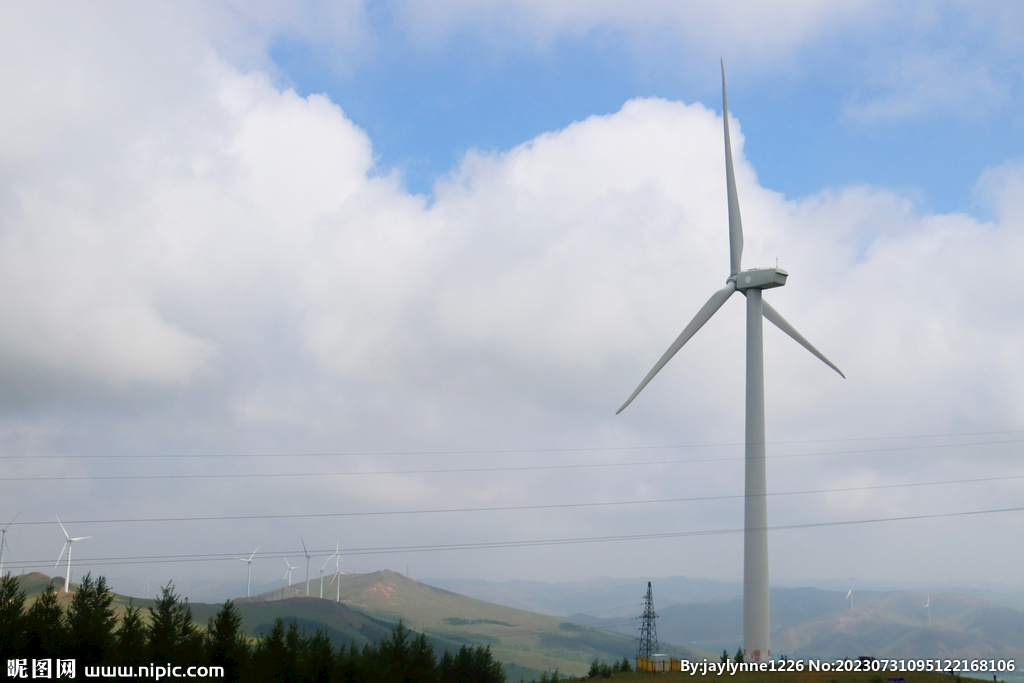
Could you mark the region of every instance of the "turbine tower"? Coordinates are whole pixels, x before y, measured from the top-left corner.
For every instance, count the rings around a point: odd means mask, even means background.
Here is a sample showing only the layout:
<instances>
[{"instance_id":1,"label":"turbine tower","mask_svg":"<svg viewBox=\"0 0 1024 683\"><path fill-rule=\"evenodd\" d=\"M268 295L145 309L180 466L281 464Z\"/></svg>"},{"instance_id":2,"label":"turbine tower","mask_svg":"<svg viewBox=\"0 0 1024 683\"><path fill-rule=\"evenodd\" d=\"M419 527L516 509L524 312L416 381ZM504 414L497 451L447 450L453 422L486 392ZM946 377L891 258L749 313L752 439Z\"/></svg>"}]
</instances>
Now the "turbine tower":
<instances>
[{"instance_id":1,"label":"turbine tower","mask_svg":"<svg viewBox=\"0 0 1024 683\"><path fill-rule=\"evenodd\" d=\"M744 660L756 662L770 659L770 633L765 448L764 397L762 318L766 318L845 379L843 373L811 344L762 298L762 290L784 285L789 273L778 268L757 268L742 270L743 233L732 158L723 61L722 68L723 114L730 248L730 274L723 289L716 291L681 333L616 414L621 413L675 354L718 310L733 293L740 291L746 296L746 371L744 569Z\"/></svg>"},{"instance_id":2,"label":"turbine tower","mask_svg":"<svg viewBox=\"0 0 1024 683\"><path fill-rule=\"evenodd\" d=\"M251 567L253 560L255 554L260 546L257 547L249 558L236 558L241 561L245 561L248 565L247 572L247 591L246 598L250 597L250 593Z\"/></svg>"},{"instance_id":3,"label":"turbine tower","mask_svg":"<svg viewBox=\"0 0 1024 683\"><path fill-rule=\"evenodd\" d=\"M931 628L930 604L930 594L927 595L927 596L925 608L927 609L928 619L928 627Z\"/></svg>"},{"instance_id":4,"label":"turbine tower","mask_svg":"<svg viewBox=\"0 0 1024 683\"><path fill-rule=\"evenodd\" d=\"M65 550L67 550L67 564L66 577L64 590L65 594L69 592L71 561L71 547L73 542L90 538L91 536L71 538L63 526L58 517L57 518L58 522L66 538L66 541L58 558L54 566L56 568L60 562Z\"/></svg>"},{"instance_id":5,"label":"turbine tower","mask_svg":"<svg viewBox=\"0 0 1024 683\"><path fill-rule=\"evenodd\" d=\"M323 599L323 588L324 590L323 578L326 566L329 562L330 559L333 559L333 555L328 557L324 564L318 568L320 572L320 599Z\"/></svg>"},{"instance_id":6,"label":"turbine tower","mask_svg":"<svg viewBox=\"0 0 1024 683\"><path fill-rule=\"evenodd\" d=\"M283 578L287 579L289 588L292 584L292 570L299 567L294 567L290 565L290 564L286 558L284 558L286 565L287 569Z\"/></svg>"},{"instance_id":7,"label":"turbine tower","mask_svg":"<svg viewBox=\"0 0 1024 683\"><path fill-rule=\"evenodd\" d=\"M20 514L20 510L9 523L0 530L0 578L3 578L3 556L5 545L6 533L8 529L14 522Z\"/></svg>"},{"instance_id":8,"label":"turbine tower","mask_svg":"<svg viewBox=\"0 0 1024 683\"><path fill-rule=\"evenodd\" d=\"M310 596L309 595L309 572L311 556L306 548L304 544L304 539L300 536L300 540L302 543L303 548L306 559L306 597Z\"/></svg>"}]
</instances>

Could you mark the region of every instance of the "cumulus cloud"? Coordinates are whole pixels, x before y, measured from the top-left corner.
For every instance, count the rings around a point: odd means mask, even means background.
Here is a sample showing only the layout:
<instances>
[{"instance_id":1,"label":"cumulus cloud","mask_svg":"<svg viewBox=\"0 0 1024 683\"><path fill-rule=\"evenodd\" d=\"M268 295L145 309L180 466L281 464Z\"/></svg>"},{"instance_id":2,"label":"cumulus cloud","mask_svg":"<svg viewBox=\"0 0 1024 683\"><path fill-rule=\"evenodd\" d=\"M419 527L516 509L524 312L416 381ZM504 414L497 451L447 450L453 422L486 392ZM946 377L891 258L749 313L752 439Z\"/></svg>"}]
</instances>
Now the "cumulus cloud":
<instances>
[{"instance_id":1,"label":"cumulus cloud","mask_svg":"<svg viewBox=\"0 0 1024 683\"><path fill-rule=\"evenodd\" d=\"M258 71L242 71L181 35L152 28L152 17L128 14L119 41L147 26L154 45L120 52L78 43L49 55L58 65L33 67L21 48L6 47L28 67L3 74L6 90L17 101L0 138L0 281L6 332L0 345L0 382L14 380L38 402L6 412L2 439L9 453L332 452L736 442L742 430L743 312L738 294L620 418L612 413L729 272L721 118L706 106L655 99L633 99L612 115L591 117L501 153L472 152L436 187L432 204L403 190L398 174L374 166L372 140L325 96L298 97ZM736 120L732 129L749 267L779 264L791 272L790 284L765 296L848 375L846 383L778 331L766 325L770 440L1018 429L1021 413L1020 302L998 280L1020 257L1019 167L994 170L982 182L1001 210L992 224L964 215L920 215L907 199L884 189L853 186L794 200L762 186L743 154L743 128ZM231 488L197 481L192 488L117 489L138 516L157 516L195 504L212 514L278 511L429 505L431 501L530 503L572 498L669 497L680 491L738 493L735 460L683 473L674 465L616 465L657 459L642 451L596 453L565 462L609 466L561 473L481 473L445 479L425 474L249 480ZM211 474L381 470L551 463L551 453L513 456L317 459L236 463L213 459L180 465ZM564 534L736 526L739 505L567 515L558 526ZM803 469L779 465L777 480L815 487L912 475L914 460L820 460ZM44 496L29 487L13 495L39 520L59 505L112 514L111 487L59 488ZM421 518L388 532L394 543L494 537L494 521L464 516L442 527ZM880 497L780 501L772 511L780 523L867 514ZM705 558L675 547L643 570L708 574L739 547L725 542ZM508 538L552 535L550 519L537 513L501 524ZM117 44L98 28L104 18L44 16L68 36L76 22L94 27L75 39ZM276 549L294 546L297 526L283 523L259 529ZM347 530L352 546L378 544L383 528L369 523ZM76 465L78 473L155 472L155 465ZM222 552L222 528L176 550ZM895 511L937 507L925 494L885 501ZM950 458L947 475L995 465L993 460ZM529 575L538 557L525 552L500 570ZM813 567L783 559L783 571L830 572L826 561ZM2 464L10 475L44 471L44 463ZM484 573L478 570L436 560L434 572ZM38 87L50 71L67 77L52 89ZM147 548L143 529L117 538ZM630 573L637 565L606 562L607 572ZM121 404L93 405L114 388ZM72 388L81 401L71 412L63 404ZM123 555L112 540L100 554Z\"/></svg>"}]
</instances>

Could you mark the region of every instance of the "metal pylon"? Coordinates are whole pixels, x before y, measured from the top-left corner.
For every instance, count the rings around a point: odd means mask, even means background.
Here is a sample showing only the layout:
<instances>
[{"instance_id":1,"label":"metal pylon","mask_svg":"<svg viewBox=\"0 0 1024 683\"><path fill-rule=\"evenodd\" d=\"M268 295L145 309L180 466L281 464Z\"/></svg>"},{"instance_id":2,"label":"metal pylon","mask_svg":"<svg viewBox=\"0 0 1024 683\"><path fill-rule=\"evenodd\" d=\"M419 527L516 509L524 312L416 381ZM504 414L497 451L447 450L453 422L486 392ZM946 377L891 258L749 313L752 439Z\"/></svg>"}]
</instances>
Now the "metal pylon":
<instances>
[{"instance_id":1,"label":"metal pylon","mask_svg":"<svg viewBox=\"0 0 1024 683\"><path fill-rule=\"evenodd\" d=\"M644 613L641 618L642 622L637 640L638 640L637 657L642 657L649 658L659 650L655 621L657 616L654 610L652 586L649 581L645 598L645 606Z\"/></svg>"}]
</instances>

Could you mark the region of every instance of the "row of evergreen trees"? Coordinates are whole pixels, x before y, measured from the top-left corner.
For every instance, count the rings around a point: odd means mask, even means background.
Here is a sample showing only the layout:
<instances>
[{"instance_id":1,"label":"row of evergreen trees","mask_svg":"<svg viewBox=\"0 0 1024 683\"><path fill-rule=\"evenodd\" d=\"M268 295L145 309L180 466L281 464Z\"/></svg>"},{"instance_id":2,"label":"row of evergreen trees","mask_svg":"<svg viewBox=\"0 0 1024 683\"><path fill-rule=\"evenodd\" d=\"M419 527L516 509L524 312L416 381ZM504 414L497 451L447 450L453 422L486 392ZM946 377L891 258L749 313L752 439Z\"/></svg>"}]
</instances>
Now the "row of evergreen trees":
<instances>
[{"instance_id":1,"label":"row of evergreen trees","mask_svg":"<svg viewBox=\"0 0 1024 683\"><path fill-rule=\"evenodd\" d=\"M65 612L52 585L26 610L26 593L18 588L18 580L8 575L0 579L0 651L6 658L75 659L78 667L90 665L131 666L154 664L221 666L225 668L225 681L299 683L309 682L412 683L505 683L506 677L501 663L493 659L489 647L462 647L456 655L446 651L439 661L424 634L414 635L400 621L388 638L360 649L354 644L336 649L321 631L311 636L301 633L294 622L288 628L279 617L268 635L258 640L246 636L241 630L242 617L231 601L225 602L204 631L195 624L187 600L182 601L169 582L149 612L149 624L144 620L140 609L129 604L118 624L112 605L114 597L103 576L95 580L87 574Z\"/></svg>"}]
</instances>

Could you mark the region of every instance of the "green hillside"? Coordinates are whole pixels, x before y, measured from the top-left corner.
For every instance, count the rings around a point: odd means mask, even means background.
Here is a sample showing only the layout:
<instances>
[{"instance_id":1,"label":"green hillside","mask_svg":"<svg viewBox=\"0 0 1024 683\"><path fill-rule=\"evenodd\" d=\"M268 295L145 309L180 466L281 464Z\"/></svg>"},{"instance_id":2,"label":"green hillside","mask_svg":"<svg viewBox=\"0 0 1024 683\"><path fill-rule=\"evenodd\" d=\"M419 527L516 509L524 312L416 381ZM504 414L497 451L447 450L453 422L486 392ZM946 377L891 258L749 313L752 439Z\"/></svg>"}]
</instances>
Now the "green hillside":
<instances>
[{"instance_id":1,"label":"green hillside","mask_svg":"<svg viewBox=\"0 0 1024 683\"><path fill-rule=\"evenodd\" d=\"M340 576L341 601L345 605L389 624L402 619L409 628L426 634L441 649L456 649L462 645L490 645L495 656L514 672L558 670L564 674L584 675L595 658L610 661L635 656L635 645L632 637L574 623L561 619L482 601L423 584L388 570L368 574ZM258 595L255 600L294 603L286 596L305 593L304 583ZM706 653L666 646L666 651L681 657L703 658ZM319 579L312 582L311 591L319 595ZM337 587L333 586L324 593L335 599ZM246 601L240 600L236 603L241 607Z\"/></svg>"},{"instance_id":2,"label":"green hillside","mask_svg":"<svg viewBox=\"0 0 1024 683\"><path fill-rule=\"evenodd\" d=\"M353 643L360 647L369 642L380 642L400 620L411 630L425 634L439 655L445 650L456 651L462 646L489 645L495 658L504 664L510 680L538 677L541 672L558 670L564 675L584 676L594 658L609 662L635 656L634 637L467 597L423 584L386 570L369 574L339 576L341 601L336 603L337 585L325 589L325 599L305 596L305 582L270 591L251 598L238 598L234 602L242 617L243 631L258 636L267 633L277 617L295 623L309 634L321 629L336 646ZM31 601L52 581L45 574L33 573L19 578ZM190 602L194 621L204 626L222 605ZM128 602L143 608L145 618L154 600L115 595L114 605L119 617ZM664 644L662 650L677 657L701 659L711 654ZM310 594L320 595L319 578L311 582ZM61 602L71 600L61 592Z\"/></svg>"}]
</instances>

